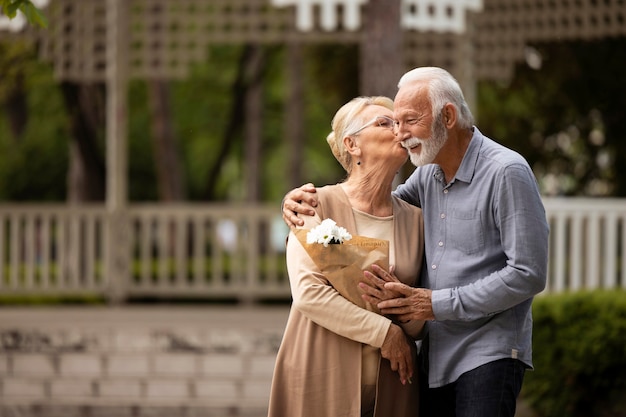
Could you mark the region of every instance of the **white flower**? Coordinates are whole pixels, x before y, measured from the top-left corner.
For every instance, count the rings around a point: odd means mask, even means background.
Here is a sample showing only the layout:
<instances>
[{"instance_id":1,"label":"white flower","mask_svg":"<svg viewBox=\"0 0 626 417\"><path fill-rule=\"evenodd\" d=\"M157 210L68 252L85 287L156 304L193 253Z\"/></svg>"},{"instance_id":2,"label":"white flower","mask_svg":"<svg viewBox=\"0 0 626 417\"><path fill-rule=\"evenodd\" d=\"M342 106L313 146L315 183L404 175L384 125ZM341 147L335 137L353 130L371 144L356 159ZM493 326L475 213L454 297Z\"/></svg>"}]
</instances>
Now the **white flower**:
<instances>
[{"instance_id":1,"label":"white flower","mask_svg":"<svg viewBox=\"0 0 626 417\"><path fill-rule=\"evenodd\" d=\"M310 230L307 234L307 244L320 243L326 247L330 244L339 244L351 239L352 236L345 228L337 226L335 221L331 219L324 219L320 225Z\"/></svg>"}]
</instances>

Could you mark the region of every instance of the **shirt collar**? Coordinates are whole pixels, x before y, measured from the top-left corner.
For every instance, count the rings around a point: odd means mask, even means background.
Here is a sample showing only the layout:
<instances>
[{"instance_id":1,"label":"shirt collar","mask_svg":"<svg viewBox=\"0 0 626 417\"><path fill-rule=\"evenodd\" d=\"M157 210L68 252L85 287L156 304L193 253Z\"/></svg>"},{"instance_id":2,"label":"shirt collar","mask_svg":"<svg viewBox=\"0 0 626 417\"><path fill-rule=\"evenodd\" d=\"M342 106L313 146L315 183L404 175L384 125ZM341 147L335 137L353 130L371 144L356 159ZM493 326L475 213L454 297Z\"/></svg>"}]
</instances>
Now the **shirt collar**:
<instances>
[{"instance_id":1,"label":"shirt collar","mask_svg":"<svg viewBox=\"0 0 626 417\"><path fill-rule=\"evenodd\" d=\"M483 142L483 136L475 125L473 128L473 134L460 166L455 175L455 179L468 183L471 183L475 172L480 149Z\"/></svg>"},{"instance_id":2,"label":"shirt collar","mask_svg":"<svg viewBox=\"0 0 626 417\"><path fill-rule=\"evenodd\" d=\"M442 182L445 186L447 188L457 180L462 181L470 184L474 175L480 149L483 142L483 137L477 127L473 126L473 134L460 166L452 180L446 184L445 179L445 174L439 165L436 165L432 176L438 181Z\"/></svg>"}]
</instances>

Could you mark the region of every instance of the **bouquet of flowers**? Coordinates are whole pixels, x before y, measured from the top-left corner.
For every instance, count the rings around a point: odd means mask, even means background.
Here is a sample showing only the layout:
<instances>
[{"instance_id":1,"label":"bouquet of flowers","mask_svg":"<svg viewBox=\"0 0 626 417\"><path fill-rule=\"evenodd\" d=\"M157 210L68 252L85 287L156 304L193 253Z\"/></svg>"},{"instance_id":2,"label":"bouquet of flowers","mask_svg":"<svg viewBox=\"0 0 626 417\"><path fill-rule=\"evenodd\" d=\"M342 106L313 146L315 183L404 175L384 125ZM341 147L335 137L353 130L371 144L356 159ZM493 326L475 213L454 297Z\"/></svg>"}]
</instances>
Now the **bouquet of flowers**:
<instances>
[{"instance_id":1,"label":"bouquet of flowers","mask_svg":"<svg viewBox=\"0 0 626 417\"><path fill-rule=\"evenodd\" d=\"M378 308L364 301L358 288L358 284L362 279L364 270L375 263L385 270L389 270L389 241L359 236L353 236L344 228L339 226L331 219L325 219L320 225L310 230L304 229L299 229L294 232L298 239L312 259L333 286L342 296L360 307L379 313Z\"/></svg>"}]
</instances>

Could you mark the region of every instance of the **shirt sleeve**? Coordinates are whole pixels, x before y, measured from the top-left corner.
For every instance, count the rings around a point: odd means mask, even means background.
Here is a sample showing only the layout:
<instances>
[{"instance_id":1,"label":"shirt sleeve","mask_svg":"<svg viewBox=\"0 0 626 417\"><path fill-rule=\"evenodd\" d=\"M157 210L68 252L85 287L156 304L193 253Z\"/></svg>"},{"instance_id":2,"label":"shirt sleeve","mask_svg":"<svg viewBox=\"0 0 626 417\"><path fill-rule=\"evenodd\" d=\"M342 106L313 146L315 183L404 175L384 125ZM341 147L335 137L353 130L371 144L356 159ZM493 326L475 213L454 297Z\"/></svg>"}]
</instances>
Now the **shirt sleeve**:
<instances>
[{"instance_id":1,"label":"shirt sleeve","mask_svg":"<svg viewBox=\"0 0 626 417\"><path fill-rule=\"evenodd\" d=\"M347 300L336 291L320 271L301 244L292 232L287 245L286 259L293 301L292 307L298 310L315 323L335 333L358 342L380 348L384 341L391 323L389 319L381 315L364 309ZM305 228L311 228L320 223L320 219L317 215L313 217L305 217Z\"/></svg>"},{"instance_id":2,"label":"shirt sleeve","mask_svg":"<svg viewBox=\"0 0 626 417\"><path fill-rule=\"evenodd\" d=\"M420 168L416 168L413 173L408 177L404 183L399 185L393 192L392 195L408 203L418 207L422 207L419 196L420 195L419 190L418 184L419 180L418 169Z\"/></svg>"},{"instance_id":3,"label":"shirt sleeve","mask_svg":"<svg viewBox=\"0 0 626 417\"><path fill-rule=\"evenodd\" d=\"M433 311L437 320L473 320L493 315L510 308L532 297L544 289L546 282L548 251L548 228L545 212L534 176L529 167L522 164L512 164L503 169L493 200L494 224L482 226L496 228L500 237L500 247L485 248L486 250L503 252L506 261L504 267L467 285L436 290L432 294Z\"/></svg>"}]
</instances>

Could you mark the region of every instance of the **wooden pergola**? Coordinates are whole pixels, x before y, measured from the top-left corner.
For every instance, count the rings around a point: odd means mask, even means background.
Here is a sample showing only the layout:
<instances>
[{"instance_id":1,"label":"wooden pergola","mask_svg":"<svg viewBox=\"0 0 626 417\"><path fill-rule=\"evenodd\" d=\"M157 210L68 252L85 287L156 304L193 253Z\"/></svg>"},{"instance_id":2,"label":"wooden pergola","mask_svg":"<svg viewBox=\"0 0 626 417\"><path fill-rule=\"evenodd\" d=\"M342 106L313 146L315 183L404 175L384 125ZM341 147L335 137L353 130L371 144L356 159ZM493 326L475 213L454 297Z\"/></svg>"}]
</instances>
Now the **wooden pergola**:
<instances>
[{"instance_id":1,"label":"wooden pergola","mask_svg":"<svg viewBox=\"0 0 626 417\"><path fill-rule=\"evenodd\" d=\"M50 0L46 10L50 23L49 30L28 30L20 36L34 36L42 45L42 57L52 62L56 79L80 82L104 82L108 83L107 134L107 205L113 209L126 204L126 91L128 79L181 79L187 76L191 63L210 60L206 55L208 44L238 44L331 43L358 44L363 36L361 13L369 0ZM527 59L528 45L536 42L597 39L626 36L626 4L620 0L401 0L400 24L403 39L402 62L406 69L422 65L444 66L459 79L470 103L474 102L476 81L486 79L507 81L512 76L514 65ZM19 35L0 32L0 38Z\"/></svg>"},{"instance_id":2,"label":"wooden pergola","mask_svg":"<svg viewBox=\"0 0 626 417\"><path fill-rule=\"evenodd\" d=\"M42 57L51 62L57 79L76 82L106 82L107 88L106 163L107 167L106 206L111 215L110 242L124 242L126 230L114 224L123 224L127 199L127 87L129 79L181 79L186 77L192 63L212 60L206 53L210 44L296 44L319 43L360 44L366 35L362 23L362 13L369 0L51 0L45 11L51 24L46 31L30 28L18 33L0 32L0 38L23 36L35 38L40 44ZM396 0L401 2L399 21L402 37L401 58L404 69L426 65L443 66L458 78L471 105L475 99L475 85L478 80L510 80L516 64L528 58L528 46L540 42L596 39L626 36L626 3L620 0ZM123 244L110 247L111 259L124 259L113 252L125 249ZM128 270L124 265L109 265L111 272Z\"/></svg>"}]
</instances>

